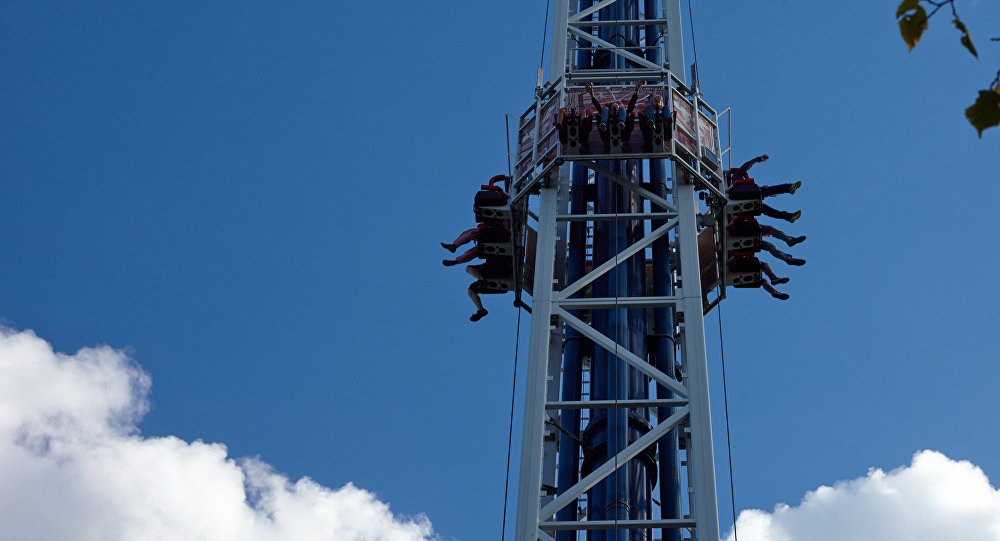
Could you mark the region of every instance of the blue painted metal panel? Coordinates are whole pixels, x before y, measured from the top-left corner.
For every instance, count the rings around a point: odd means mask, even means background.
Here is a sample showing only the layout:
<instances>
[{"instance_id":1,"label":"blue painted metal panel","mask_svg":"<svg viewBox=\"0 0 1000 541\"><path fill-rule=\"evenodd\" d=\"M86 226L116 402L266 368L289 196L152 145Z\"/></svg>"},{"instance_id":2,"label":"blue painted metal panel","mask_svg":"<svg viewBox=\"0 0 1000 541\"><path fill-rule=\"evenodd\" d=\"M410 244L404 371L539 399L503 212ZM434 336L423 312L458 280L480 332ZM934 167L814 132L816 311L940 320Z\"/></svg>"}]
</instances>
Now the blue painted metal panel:
<instances>
[{"instance_id":1,"label":"blue painted metal panel","mask_svg":"<svg viewBox=\"0 0 1000 541\"><path fill-rule=\"evenodd\" d=\"M662 517L680 519L681 507L677 436L676 430L660 441L658 461L652 452L643 453L587 492L587 515L590 520L652 519L652 493L659 480ZM579 410L562 411L557 487L562 492L650 429L649 408L591 409L589 424L582 430ZM649 379L601 348L596 348L575 330L565 330L561 400L581 399L583 357L591 355L590 400L648 399ZM669 309L654 310L653 329L648 329L645 310L606 309L592 311L592 325L636 355L654 360L661 371L672 373L675 360L672 340L673 312ZM641 296L647 292L646 259L641 252L593 282L591 295L596 297ZM642 236L642 222L602 221L593 223L593 251L590 263L596 267ZM595 213L624 213L642 210L643 200L599 174L593 186ZM620 47L644 46L646 59L660 63L659 36L656 26L645 27L645 42L640 42L639 28L634 26L599 27L598 36ZM586 273L586 223L570 222L567 278L571 283ZM652 290L654 295L673 295L667 238L653 244ZM586 212L587 169L572 163L570 213L579 214ZM628 61L617 57L578 51L575 64L580 68L628 69ZM639 0L622 0L599 11L600 20L639 20ZM653 532L647 530L587 531L588 541L650 540ZM601 161L601 165L635 183L643 181L643 162L639 160ZM666 197L666 162L654 159L649 168L652 191ZM642 0L646 18L658 18L659 0ZM569 505L557 514L557 520L575 520L577 505ZM662 532L664 541L681 541L681 530L667 529ZM575 532L556 531L556 541L574 541ZM572 435L584 440L582 468L577 466L581 448ZM669 391L657 386L657 398L673 398ZM659 408L657 416L662 420L672 413L672 408ZM594 0L579 0L580 11L591 6ZM590 43L579 41L579 47L590 47Z\"/></svg>"},{"instance_id":2,"label":"blue painted metal panel","mask_svg":"<svg viewBox=\"0 0 1000 541\"><path fill-rule=\"evenodd\" d=\"M681 518L682 511L678 440L678 431L674 429L658 443L659 490L661 517L666 519ZM650 343L651 351L657 368L667 374L673 374L675 361L675 348L671 338L674 314L672 308L654 309L654 321L653 338ZM670 296L674 294L668 248L669 238L664 237L653 243L652 280L653 294L659 296ZM665 198L667 194L666 181L666 160L650 160L650 182L654 193ZM645 33L646 59L657 64L661 62L660 38L657 27L646 25ZM663 9L658 0L644 0L644 11L647 19L656 19ZM682 532L678 529L662 529L661 534L662 541L682 541ZM657 398L664 399L674 398L674 394L664 387L657 384L656 389ZM657 419L664 419L673 414L675 408L657 408ZM662 225L664 221L653 221L652 225L654 229Z\"/></svg>"}]
</instances>

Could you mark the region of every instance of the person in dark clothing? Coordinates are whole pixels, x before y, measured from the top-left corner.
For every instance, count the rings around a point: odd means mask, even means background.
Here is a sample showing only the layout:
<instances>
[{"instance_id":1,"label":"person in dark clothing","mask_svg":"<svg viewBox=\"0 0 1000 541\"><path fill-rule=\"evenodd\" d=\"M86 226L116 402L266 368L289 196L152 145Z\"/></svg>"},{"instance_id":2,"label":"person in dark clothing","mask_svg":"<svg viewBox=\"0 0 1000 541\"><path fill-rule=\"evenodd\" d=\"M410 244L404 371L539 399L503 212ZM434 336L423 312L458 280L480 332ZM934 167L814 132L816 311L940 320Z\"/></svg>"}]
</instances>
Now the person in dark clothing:
<instances>
[{"instance_id":1,"label":"person in dark clothing","mask_svg":"<svg viewBox=\"0 0 1000 541\"><path fill-rule=\"evenodd\" d=\"M585 114L585 110L579 114L575 108L561 108L558 112L554 123L557 129L560 142L564 144L568 143L568 135L567 122L571 120L578 123L579 127L579 135L581 139L585 139L592 126L592 120L589 114Z\"/></svg>"},{"instance_id":2,"label":"person in dark clothing","mask_svg":"<svg viewBox=\"0 0 1000 541\"><path fill-rule=\"evenodd\" d=\"M645 139L651 139L654 130L658 130L661 125L665 141L672 137L672 116L664 113L664 103L662 95L656 94L652 98L650 103L646 106L640 126L640 129Z\"/></svg>"},{"instance_id":3,"label":"person in dark clothing","mask_svg":"<svg viewBox=\"0 0 1000 541\"><path fill-rule=\"evenodd\" d=\"M774 227L764 224L760 224L753 216L737 216L732 219L727 226L727 230L730 235L736 237L773 237L783 241L790 247L802 242L806 240L806 236L792 237Z\"/></svg>"},{"instance_id":4,"label":"person in dark clothing","mask_svg":"<svg viewBox=\"0 0 1000 541\"><path fill-rule=\"evenodd\" d=\"M487 279L494 278L503 278L512 275L513 269L509 261L505 258L487 257L484 263L476 265L468 265L465 271L477 280L470 284L467 292L477 310L469 319L474 322L487 315L488 311L484 308L480 297L480 293L497 293L489 289Z\"/></svg>"},{"instance_id":5,"label":"person in dark clothing","mask_svg":"<svg viewBox=\"0 0 1000 541\"><path fill-rule=\"evenodd\" d=\"M793 239L775 228L760 224L751 216L737 216L727 226L727 232L734 237L746 237L779 236L791 246L805 240L805 236ZM792 256L777 249L771 242L760 240L760 249L764 250L781 260L790 265L797 266L805 265L806 261Z\"/></svg>"},{"instance_id":6,"label":"person in dark clothing","mask_svg":"<svg viewBox=\"0 0 1000 541\"><path fill-rule=\"evenodd\" d=\"M780 211L766 204L761 203L761 207L760 210L748 213L742 213L737 216L749 216L751 217L761 215L777 219L781 219L793 223L801 217L801 210L794 212Z\"/></svg>"},{"instance_id":7,"label":"person in dark clothing","mask_svg":"<svg viewBox=\"0 0 1000 541\"><path fill-rule=\"evenodd\" d=\"M592 103L597 110L600 111L601 118L598 129L603 141L607 142L609 133L608 124L617 120L624 140L634 127L634 118L631 116L638 98L638 93L642 86L641 81L637 81L631 98L626 108L622 109L619 103L614 100L602 105L597 99L592 85L589 82L586 87L589 91Z\"/></svg>"},{"instance_id":8,"label":"person in dark clothing","mask_svg":"<svg viewBox=\"0 0 1000 541\"><path fill-rule=\"evenodd\" d=\"M765 154L754 158L744 163L741 167L728 170L726 174L729 185L733 184L735 180L749 178L748 173L749 169L754 165L768 160L769 156Z\"/></svg>"},{"instance_id":9,"label":"person in dark clothing","mask_svg":"<svg viewBox=\"0 0 1000 541\"><path fill-rule=\"evenodd\" d=\"M463 232L451 243L446 243L442 242L440 245L454 254L458 247L470 242L475 241L477 245L457 257L453 260L446 259L441 262L445 266L452 266L470 261L478 256L478 243L481 242L505 242L509 239L510 234L505 221L504 223L479 223L476 228L469 229Z\"/></svg>"},{"instance_id":10,"label":"person in dark clothing","mask_svg":"<svg viewBox=\"0 0 1000 541\"><path fill-rule=\"evenodd\" d=\"M760 243L761 249L766 251L787 264L794 266L799 266L803 265L807 262L803 259L796 258L777 249L772 243L762 240Z\"/></svg>"},{"instance_id":11,"label":"person in dark clothing","mask_svg":"<svg viewBox=\"0 0 1000 541\"><path fill-rule=\"evenodd\" d=\"M761 273L769 279L770 283L766 280L761 279L757 285L779 300L787 300L789 295L776 290L771 286L786 283L790 280L787 277L783 278L777 276L773 271L768 263L760 261L753 252L733 252L726 264L729 272L740 273Z\"/></svg>"},{"instance_id":12,"label":"person in dark clothing","mask_svg":"<svg viewBox=\"0 0 1000 541\"><path fill-rule=\"evenodd\" d=\"M754 164L766 161L770 158L765 154L752 159L746 162L739 168L729 170L726 174L727 180L730 185L727 192L730 200L763 200L763 198L781 194L793 194L802 185L801 181L773 186L758 186L754 180L748 176L748 171ZM762 203L760 214L774 218L794 222L801 216L801 211L792 212L780 211Z\"/></svg>"},{"instance_id":13,"label":"person in dark clothing","mask_svg":"<svg viewBox=\"0 0 1000 541\"><path fill-rule=\"evenodd\" d=\"M801 181L770 186L758 186L750 176L749 178L748 171L754 164L763 162L768 160L769 156L765 154L752 159L744 163L741 167L727 171L727 179L731 187L730 190L731 194L735 188L737 192L746 193L748 197L730 197L734 199L752 199L768 197L781 194L794 194L802 185Z\"/></svg>"}]
</instances>

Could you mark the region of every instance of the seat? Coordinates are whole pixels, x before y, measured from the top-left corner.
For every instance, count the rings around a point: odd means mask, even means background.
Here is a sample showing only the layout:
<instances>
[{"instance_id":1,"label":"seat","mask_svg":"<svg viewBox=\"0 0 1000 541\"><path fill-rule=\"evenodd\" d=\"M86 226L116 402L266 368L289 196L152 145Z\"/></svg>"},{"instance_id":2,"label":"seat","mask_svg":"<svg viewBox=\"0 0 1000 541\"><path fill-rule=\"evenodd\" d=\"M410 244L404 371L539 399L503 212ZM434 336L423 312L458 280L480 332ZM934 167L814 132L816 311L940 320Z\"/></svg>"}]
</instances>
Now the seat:
<instances>
[{"instance_id":1,"label":"seat","mask_svg":"<svg viewBox=\"0 0 1000 541\"><path fill-rule=\"evenodd\" d=\"M728 191L728 198L731 200L762 200L762 194L761 189L752 179L738 181L733 184Z\"/></svg>"},{"instance_id":2,"label":"seat","mask_svg":"<svg viewBox=\"0 0 1000 541\"><path fill-rule=\"evenodd\" d=\"M733 272L731 271L727 273L726 285L736 288L755 288L760 286L763 280L762 272Z\"/></svg>"},{"instance_id":3,"label":"seat","mask_svg":"<svg viewBox=\"0 0 1000 541\"><path fill-rule=\"evenodd\" d=\"M760 215L762 206L762 201L758 199L756 200L742 200L732 201L726 205L726 214L734 216Z\"/></svg>"},{"instance_id":4,"label":"seat","mask_svg":"<svg viewBox=\"0 0 1000 541\"><path fill-rule=\"evenodd\" d=\"M729 236L727 239L727 251L760 251L762 239L760 236L748 237L739 237Z\"/></svg>"},{"instance_id":5,"label":"seat","mask_svg":"<svg viewBox=\"0 0 1000 541\"><path fill-rule=\"evenodd\" d=\"M514 278L512 277L508 279L496 279L498 278L480 280L476 289L479 294L504 294L513 291L516 286Z\"/></svg>"},{"instance_id":6,"label":"seat","mask_svg":"<svg viewBox=\"0 0 1000 541\"><path fill-rule=\"evenodd\" d=\"M501 294L513 291L516 287L516 281L514 273L513 257L499 257L489 256L480 268L483 278L476 282L475 290L479 293L486 294Z\"/></svg>"},{"instance_id":7,"label":"seat","mask_svg":"<svg viewBox=\"0 0 1000 541\"><path fill-rule=\"evenodd\" d=\"M640 130L646 143L651 147L650 151L659 153L667 150L667 144L670 140L672 135L672 117L669 115L665 116L661 113L654 113L653 126L648 125L649 118L645 112L638 119Z\"/></svg>"},{"instance_id":8,"label":"seat","mask_svg":"<svg viewBox=\"0 0 1000 541\"><path fill-rule=\"evenodd\" d=\"M493 185L499 180L506 178L504 175L497 175L490 180L489 184L481 185L480 191L475 195L474 202L474 212L477 222L496 222L510 219L510 208L508 204L508 196L502 188Z\"/></svg>"},{"instance_id":9,"label":"seat","mask_svg":"<svg viewBox=\"0 0 1000 541\"><path fill-rule=\"evenodd\" d=\"M578 113L575 109L569 109L563 108L563 122L561 126L557 125L560 136L560 141L563 145L562 151L565 154L573 155L580 154L582 145L586 140L592 126L592 119L585 108Z\"/></svg>"},{"instance_id":10,"label":"seat","mask_svg":"<svg viewBox=\"0 0 1000 541\"><path fill-rule=\"evenodd\" d=\"M607 123L608 141L608 152L614 154L622 153L623 135L622 123L614 119L609 118Z\"/></svg>"},{"instance_id":11,"label":"seat","mask_svg":"<svg viewBox=\"0 0 1000 541\"><path fill-rule=\"evenodd\" d=\"M726 247L729 252L744 251L755 252L761 250L762 234L760 224L755 219L746 217L737 217L727 225L727 243Z\"/></svg>"},{"instance_id":12,"label":"seat","mask_svg":"<svg viewBox=\"0 0 1000 541\"><path fill-rule=\"evenodd\" d=\"M478 257L483 258L494 256L509 257L513 257L515 253L515 249L511 234L502 224L495 222L489 222L480 225L480 230L476 241L478 254Z\"/></svg>"},{"instance_id":13,"label":"seat","mask_svg":"<svg viewBox=\"0 0 1000 541\"><path fill-rule=\"evenodd\" d=\"M509 257L513 257L514 253L514 248L512 243L484 243L480 242L478 245L478 253L480 257L492 256Z\"/></svg>"}]
</instances>

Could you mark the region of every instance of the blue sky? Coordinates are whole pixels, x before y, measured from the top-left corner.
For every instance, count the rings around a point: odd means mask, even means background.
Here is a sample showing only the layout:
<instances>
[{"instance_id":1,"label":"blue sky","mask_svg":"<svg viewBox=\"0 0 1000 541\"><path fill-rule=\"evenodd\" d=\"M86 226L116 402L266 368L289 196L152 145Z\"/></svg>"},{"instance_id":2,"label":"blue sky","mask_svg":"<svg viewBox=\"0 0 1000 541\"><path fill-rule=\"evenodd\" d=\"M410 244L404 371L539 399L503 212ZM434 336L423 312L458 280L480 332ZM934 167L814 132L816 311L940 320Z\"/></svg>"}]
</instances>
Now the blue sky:
<instances>
[{"instance_id":1,"label":"blue sky","mask_svg":"<svg viewBox=\"0 0 1000 541\"><path fill-rule=\"evenodd\" d=\"M0 7L0 247L0 318L13 329L31 329L64 353L99 344L122 348L152 376L151 409L140 425L143 434L225 443L231 456L257 456L294 480L305 475L330 488L353 481L405 516L425 512L440 535L469 540L499 534L515 322L508 298L488 298L489 317L473 326L462 270L441 268L439 245L472 223L471 196L480 182L506 170L502 115L521 111L531 101L545 3L386 3L380 10L363 3L295 2L66 3L38 1ZM722 306L738 509L769 509L819 486L906 464L918 450L930 449L976 464L994 480L1000 475L1000 437L995 429L1000 368L993 344L999 326L992 278L1000 259L991 244L999 131L989 130L980 141L962 113L1000 66L1000 46L986 40L999 32L1000 5L972 1L958 4L983 57L978 63L964 51L943 13L910 55L897 33L892 2L784 2L761 3L695 2L695 25L702 87L711 105L733 108L736 160L768 153L772 160L753 169L758 179L803 180L803 190L777 203L803 209L803 219L784 229L810 238L792 251L809 264L789 271L791 300L781 304L756 291L740 291ZM713 393L723 530L730 524L720 379ZM706 323L713 375L719 374L717 324L713 313Z\"/></svg>"}]
</instances>

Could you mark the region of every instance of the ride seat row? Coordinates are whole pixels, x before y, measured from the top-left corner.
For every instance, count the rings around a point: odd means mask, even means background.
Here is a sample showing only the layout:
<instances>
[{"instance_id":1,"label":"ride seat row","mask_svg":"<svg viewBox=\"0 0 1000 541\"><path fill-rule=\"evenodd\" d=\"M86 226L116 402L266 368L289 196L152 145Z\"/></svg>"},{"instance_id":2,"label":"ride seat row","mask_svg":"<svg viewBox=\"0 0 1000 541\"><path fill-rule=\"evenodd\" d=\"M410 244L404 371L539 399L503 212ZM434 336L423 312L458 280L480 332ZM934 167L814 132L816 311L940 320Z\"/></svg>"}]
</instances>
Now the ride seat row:
<instances>
[{"instance_id":1,"label":"ride seat row","mask_svg":"<svg viewBox=\"0 0 1000 541\"><path fill-rule=\"evenodd\" d=\"M485 294L502 294L516 289L515 262L516 251L510 228L512 223L512 213L507 193L495 183L507 177L503 175L498 175L490 179L489 184L483 184L475 196L473 208L480 230L477 240L477 257L486 260L481 269L483 277L479 286L479 292Z\"/></svg>"}]
</instances>

